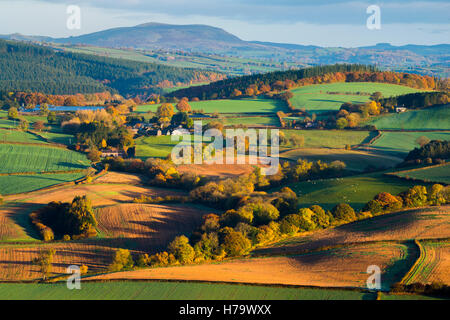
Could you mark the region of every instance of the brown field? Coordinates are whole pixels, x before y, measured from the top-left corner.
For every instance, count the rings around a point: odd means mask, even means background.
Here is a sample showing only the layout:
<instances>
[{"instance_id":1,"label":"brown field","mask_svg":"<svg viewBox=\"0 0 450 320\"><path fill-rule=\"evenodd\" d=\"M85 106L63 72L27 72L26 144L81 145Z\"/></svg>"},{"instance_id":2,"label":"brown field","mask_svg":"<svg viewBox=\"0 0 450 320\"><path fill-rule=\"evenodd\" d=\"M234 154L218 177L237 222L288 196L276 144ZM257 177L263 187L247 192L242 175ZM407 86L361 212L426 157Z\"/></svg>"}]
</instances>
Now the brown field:
<instances>
[{"instance_id":1,"label":"brown field","mask_svg":"<svg viewBox=\"0 0 450 320\"><path fill-rule=\"evenodd\" d=\"M291 256L241 259L212 264L206 264L161 268L157 268L107 274L93 277L88 279L95 280L120 280L155 279L188 280L223 282L296 285L332 287L365 287L368 276L366 270L369 265L378 265L385 276L383 285L387 286L401 278L402 274L391 268L394 262L405 256L407 249L405 245L397 243L380 243L376 244L362 244L355 246L308 254Z\"/></svg>"},{"instance_id":2,"label":"brown field","mask_svg":"<svg viewBox=\"0 0 450 320\"><path fill-rule=\"evenodd\" d=\"M177 235L192 231L201 224L203 215L214 212L214 210L186 204L180 205L133 204L123 204L114 206L108 207L97 210L97 214L98 228L102 236L110 238L128 239L134 243L134 246L149 251L163 250L173 238Z\"/></svg>"},{"instance_id":3,"label":"brown field","mask_svg":"<svg viewBox=\"0 0 450 320\"><path fill-rule=\"evenodd\" d=\"M56 251L53 264L52 275L64 274L67 267L71 265L87 265L90 271L95 272L104 271L108 264L110 264L113 256L113 248L107 245L88 243L82 243L68 242L48 245L32 246L6 246L0 247L0 281L27 280L41 279L42 275L39 271L38 267L32 264L33 259L38 257L39 251L54 247Z\"/></svg>"},{"instance_id":4,"label":"brown field","mask_svg":"<svg viewBox=\"0 0 450 320\"><path fill-rule=\"evenodd\" d=\"M224 178L229 178L244 175L251 174L255 167L255 165L245 164L214 164L210 165L204 164L193 164L189 165L181 165L177 167L177 168L180 173L184 173L188 172L196 174L196 175L219 179Z\"/></svg>"},{"instance_id":5,"label":"brown field","mask_svg":"<svg viewBox=\"0 0 450 320\"><path fill-rule=\"evenodd\" d=\"M117 184L140 185L142 184L142 182L141 177L138 175L125 173L113 172L107 172L107 173L103 175L96 179L95 178L95 183L98 184L108 183Z\"/></svg>"},{"instance_id":6,"label":"brown field","mask_svg":"<svg viewBox=\"0 0 450 320\"><path fill-rule=\"evenodd\" d=\"M185 192L159 188L149 188L141 186L137 186L121 184L95 184L83 184L71 186L66 186L48 190L41 190L29 193L9 196L5 197L6 204L0 207L0 240L11 240L30 239L26 235L23 224L18 223L17 220L25 221L22 216L29 214L36 207L47 204L52 201L70 202L76 195L88 195L91 200L94 207L99 207L110 206L131 201L140 195L153 196L181 195Z\"/></svg>"},{"instance_id":7,"label":"brown field","mask_svg":"<svg viewBox=\"0 0 450 320\"><path fill-rule=\"evenodd\" d=\"M418 262L413 270L413 275L408 279L407 284L418 282L428 284L426 283L439 282L450 286L450 241L421 241L420 243L422 247L422 254Z\"/></svg>"},{"instance_id":8,"label":"brown field","mask_svg":"<svg viewBox=\"0 0 450 320\"><path fill-rule=\"evenodd\" d=\"M445 238L450 235L450 206L442 206L440 207L429 207L418 209L412 209L401 211L363 220L333 228L320 231L307 235L291 238L287 240L279 242L265 248L255 250L255 254L276 254L297 253L321 248L347 244L363 242L397 240Z\"/></svg>"},{"instance_id":9,"label":"brown field","mask_svg":"<svg viewBox=\"0 0 450 320\"><path fill-rule=\"evenodd\" d=\"M140 253L153 253L164 249L175 236L183 233L190 232L201 223L202 216L212 211L203 208L186 205L181 206L171 205L124 204L99 209L97 214L100 234L99 238L82 241L74 241L49 244L5 244L0 247L0 280L32 280L40 277L37 267L32 264L32 260L37 257L40 248L54 248L56 252L53 265L55 274L63 273L67 266L86 264L91 272L105 271L112 259L113 251L117 248L128 248L136 256Z\"/></svg>"}]
</instances>

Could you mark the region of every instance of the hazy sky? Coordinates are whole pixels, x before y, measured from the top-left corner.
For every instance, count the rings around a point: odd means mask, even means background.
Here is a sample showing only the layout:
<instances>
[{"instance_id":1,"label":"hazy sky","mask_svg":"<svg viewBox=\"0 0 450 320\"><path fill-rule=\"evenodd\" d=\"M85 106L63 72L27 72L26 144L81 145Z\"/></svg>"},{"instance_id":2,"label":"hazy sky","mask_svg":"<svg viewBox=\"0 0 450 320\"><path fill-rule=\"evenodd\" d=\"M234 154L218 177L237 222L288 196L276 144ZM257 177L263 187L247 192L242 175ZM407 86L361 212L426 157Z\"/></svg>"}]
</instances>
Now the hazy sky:
<instances>
[{"instance_id":1,"label":"hazy sky","mask_svg":"<svg viewBox=\"0 0 450 320\"><path fill-rule=\"evenodd\" d=\"M378 1L338 0L333 1L323 0L185 0L94 0L90 1L76 0L67 1L61 0L0 0L0 34L18 33L59 37L83 34L121 26L131 26L148 22L158 22L174 24L206 24L222 28L245 40L252 40L333 46L353 46L370 45L382 42L389 42L396 45L411 43L418 44L426 44L449 43L450 33L450 0L415 1L401 0ZM376 4L381 8L381 30L369 30L366 26L366 21L369 16L366 12L367 6ZM78 5L81 9L81 30L69 30L66 26L68 15L66 11L68 5Z\"/></svg>"}]
</instances>

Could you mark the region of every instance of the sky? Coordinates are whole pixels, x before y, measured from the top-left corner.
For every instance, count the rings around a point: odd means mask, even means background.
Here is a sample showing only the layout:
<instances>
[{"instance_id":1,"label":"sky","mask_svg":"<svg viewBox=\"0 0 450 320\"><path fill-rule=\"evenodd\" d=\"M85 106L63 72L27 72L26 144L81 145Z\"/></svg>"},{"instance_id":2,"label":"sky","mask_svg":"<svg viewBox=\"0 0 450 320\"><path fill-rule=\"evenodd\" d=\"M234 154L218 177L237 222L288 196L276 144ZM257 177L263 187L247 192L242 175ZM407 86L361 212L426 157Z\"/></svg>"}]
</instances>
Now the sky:
<instances>
[{"instance_id":1,"label":"sky","mask_svg":"<svg viewBox=\"0 0 450 320\"><path fill-rule=\"evenodd\" d=\"M190 0L87 0L0 0L0 34L16 33L57 37L75 36L116 27L131 26L149 22L156 22L172 24L205 24L221 28L245 40L251 40L326 46L356 47L385 42L395 45L414 44L432 44L449 43L450 35L450 0L444 0L390 0L386 1L346 0ZM77 5L80 9L80 29L67 29L68 14L66 9L71 5ZM367 9L371 4L380 8L380 24L378 29L368 29L367 20L374 12L367 13Z\"/></svg>"}]
</instances>

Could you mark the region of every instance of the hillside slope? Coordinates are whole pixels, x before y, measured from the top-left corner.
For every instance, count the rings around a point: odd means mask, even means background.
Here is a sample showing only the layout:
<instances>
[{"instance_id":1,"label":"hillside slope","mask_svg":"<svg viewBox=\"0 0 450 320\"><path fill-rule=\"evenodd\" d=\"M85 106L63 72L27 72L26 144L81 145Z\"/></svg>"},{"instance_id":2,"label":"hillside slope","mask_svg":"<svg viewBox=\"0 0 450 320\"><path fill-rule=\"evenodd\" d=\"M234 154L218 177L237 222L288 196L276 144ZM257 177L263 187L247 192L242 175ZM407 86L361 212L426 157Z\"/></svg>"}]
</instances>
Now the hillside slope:
<instances>
[{"instance_id":1,"label":"hillside slope","mask_svg":"<svg viewBox=\"0 0 450 320\"><path fill-rule=\"evenodd\" d=\"M165 85L186 84L216 80L223 77L213 72L165 66L156 64L82 54L58 52L46 47L12 41L0 40L0 90L9 91L36 91L48 94L64 94L89 93L107 91L118 92L123 95L134 94L146 94L160 91L160 87Z\"/></svg>"}]
</instances>

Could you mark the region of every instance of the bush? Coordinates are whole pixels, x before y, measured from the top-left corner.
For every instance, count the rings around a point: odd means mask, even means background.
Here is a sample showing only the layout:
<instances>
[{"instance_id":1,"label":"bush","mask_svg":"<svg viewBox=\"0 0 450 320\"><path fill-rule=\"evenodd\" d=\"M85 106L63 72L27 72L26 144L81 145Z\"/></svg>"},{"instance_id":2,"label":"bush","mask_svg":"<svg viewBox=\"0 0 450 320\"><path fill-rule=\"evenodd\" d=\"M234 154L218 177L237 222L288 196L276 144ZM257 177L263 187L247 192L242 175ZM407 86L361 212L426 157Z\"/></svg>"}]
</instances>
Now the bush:
<instances>
[{"instance_id":1,"label":"bush","mask_svg":"<svg viewBox=\"0 0 450 320\"><path fill-rule=\"evenodd\" d=\"M313 220L313 216L316 214L313 211L307 208L303 208L299 210L300 220L300 222L298 226L302 231L310 231L316 229L317 225Z\"/></svg>"},{"instance_id":2,"label":"bush","mask_svg":"<svg viewBox=\"0 0 450 320\"><path fill-rule=\"evenodd\" d=\"M195 256L195 252L193 248L189 243L189 239L186 236L182 235L184 236L179 236L174 239L168 246L169 252L173 254L177 261L178 260L181 264L185 264L193 262Z\"/></svg>"},{"instance_id":3,"label":"bush","mask_svg":"<svg viewBox=\"0 0 450 320\"><path fill-rule=\"evenodd\" d=\"M350 205L343 203L336 205L332 210L332 213L334 218L339 221L346 222L350 222L356 220L356 215L353 209Z\"/></svg>"},{"instance_id":4,"label":"bush","mask_svg":"<svg viewBox=\"0 0 450 320\"><path fill-rule=\"evenodd\" d=\"M312 221L319 227L326 228L330 225L331 222L330 215L326 213L324 209L318 205L314 205L309 208L314 214L312 217Z\"/></svg>"},{"instance_id":5,"label":"bush","mask_svg":"<svg viewBox=\"0 0 450 320\"><path fill-rule=\"evenodd\" d=\"M222 240L221 242L221 246L224 250L228 256L240 256L246 254L251 248L251 241L244 236L241 232L235 231L230 228L225 228L220 231Z\"/></svg>"},{"instance_id":6,"label":"bush","mask_svg":"<svg viewBox=\"0 0 450 320\"><path fill-rule=\"evenodd\" d=\"M203 257L203 259L207 260L214 259L215 257L219 252L219 241L217 233L213 232L211 233L206 233L202 234L200 241L195 244L194 248L197 255Z\"/></svg>"},{"instance_id":7,"label":"bush","mask_svg":"<svg viewBox=\"0 0 450 320\"><path fill-rule=\"evenodd\" d=\"M245 206L250 210L252 210L254 218L254 223L257 225L261 225L269 223L271 221L275 220L279 218L279 213L278 209L271 204L266 202L258 201L260 202L252 203Z\"/></svg>"},{"instance_id":8,"label":"bush","mask_svg":"<svg viewBox=\"0 0 450 320\"><path fill-rule=\"evenodd\" d=\"M113 261L109 267L109 271L115 272L125 270L129 270L134 267L134 263L132 257L128 249L117 249L114 256Z\"/></svg>"},{"instance_id":9,"label":"bush","mask_svg":"<svg viewBox=\"0 0 450 320\"><path fill-rule=\"evenodd\" d=\"M410 207L418 207L423 206L427 204L427 192L426 187L422 186L415 186L402 193L401 192L400 196L403 200L405 206Z\"/></svg>"},{"instance_id":10,"label":"bush","mask_svg":"<svg viewBox=\"0 0 450 320\"><path fill-rule=\"evenodd\" d=\"M372 213L373 214L381 213L383 211L383 207L378 201L374 200L371 200L364 206L363 211L367 211Z\"/></svg>"}]
</instances>

